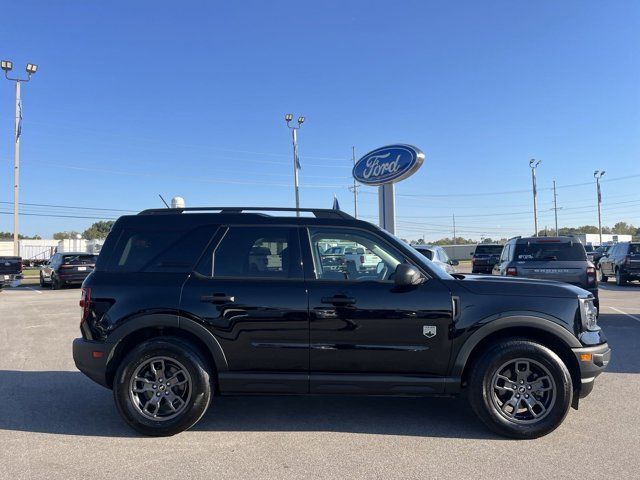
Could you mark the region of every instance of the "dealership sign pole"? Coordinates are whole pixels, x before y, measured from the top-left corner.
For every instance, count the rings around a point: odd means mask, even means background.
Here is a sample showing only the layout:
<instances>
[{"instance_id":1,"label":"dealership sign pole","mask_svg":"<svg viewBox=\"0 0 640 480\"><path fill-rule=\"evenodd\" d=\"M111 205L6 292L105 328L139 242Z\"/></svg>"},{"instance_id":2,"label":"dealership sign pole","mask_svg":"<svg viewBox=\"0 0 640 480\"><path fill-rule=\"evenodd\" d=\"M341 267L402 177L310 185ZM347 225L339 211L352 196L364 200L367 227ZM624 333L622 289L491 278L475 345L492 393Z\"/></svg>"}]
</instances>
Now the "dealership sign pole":
<instances>
[{"instance_id":1,"label":"dealership sign pole","mask_svg":"<svg viewBox=\"0 0 640 480\"><path fill-rule=\"evenodd\" d=\"M423 164L425 156L421 150L411 145L398 144L379 148L364 155L355 165L352 172L355 179L363 185L378 186L379 196L379 226L394 235L396 230L395 213L395 183L405 179L414 174Z\"/></svg>"}]
</instances>

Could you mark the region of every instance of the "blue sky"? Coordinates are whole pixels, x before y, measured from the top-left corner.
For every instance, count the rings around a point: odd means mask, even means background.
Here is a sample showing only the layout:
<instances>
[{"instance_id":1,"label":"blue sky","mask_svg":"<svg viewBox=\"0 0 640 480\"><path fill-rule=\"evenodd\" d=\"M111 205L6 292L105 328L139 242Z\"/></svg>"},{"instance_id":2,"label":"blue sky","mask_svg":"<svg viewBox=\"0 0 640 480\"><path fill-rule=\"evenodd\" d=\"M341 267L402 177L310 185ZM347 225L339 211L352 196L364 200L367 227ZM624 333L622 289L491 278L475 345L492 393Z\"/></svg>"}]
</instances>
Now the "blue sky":
<instances>
[{"instance_id":1,"label":"blue sky","mask_svg":"<svg viewBox=\"0 0 640 480\"><path fill-rule=\"evenodd\" d=\"M331 207L334 192L344 210L353 211L350 191L351 145L359 156L379 146L400 141L423 148L427 161L417 174L397 186L398 230L404 238L452 236L451 215L456 214L459 235L496 237L532 233L529 158L543 159L538 171L540 227L553 225L551 184L558 181L559 225L596 224L593 170L606 170L603 185L603 223L609 225L621 220L640 225L640 3L628 1L446 2L437 1L213 2L138 1L134 2L24 1L3 4L0 56L13 60L18 71L28 62L38 63L39 71L23 89L22 180L21 200L26 203L84 207L90 210L25 205L21 233L49 236L55 231L86 228L93 220L48 215L115 217L123 211L162 206L156 194L184 196L188 205L293 205L290 135L282 119L285 112L308 117L299 135L302 206ZM0 213L12 210L13 85L0 81L0 202ZM362 187L361 212L373 221L377 216L376 189ZM0 230L11 230L11 215L0 214Z\"/></svg>"}]
</instances>

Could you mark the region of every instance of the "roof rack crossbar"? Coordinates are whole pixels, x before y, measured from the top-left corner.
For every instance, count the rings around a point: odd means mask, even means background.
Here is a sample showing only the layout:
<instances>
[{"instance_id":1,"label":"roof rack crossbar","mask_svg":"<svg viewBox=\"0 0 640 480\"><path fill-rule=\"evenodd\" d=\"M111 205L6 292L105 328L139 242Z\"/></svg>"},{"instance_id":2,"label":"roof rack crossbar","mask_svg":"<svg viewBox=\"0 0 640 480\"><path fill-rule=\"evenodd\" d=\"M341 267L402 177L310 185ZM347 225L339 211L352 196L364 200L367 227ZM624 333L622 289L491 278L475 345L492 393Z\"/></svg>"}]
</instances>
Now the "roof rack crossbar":
<instances>
[{"instance_id":1,"label":"roof rack crossbar","mask_svg":"<svg viewBox=\"0 0 640 480\"><path fill-rule=\"evenodd\" d=\"M179 214L186 212L213 212L217 211L220 213L265 212L303 212L312 213L317 218L331 218L352 219L353 217L347 213L339 210L331 209L305 208L269 207L188 207L184 208L175 208L149 209L141 211L138 215Z\"/></svg>"}]
</instances>

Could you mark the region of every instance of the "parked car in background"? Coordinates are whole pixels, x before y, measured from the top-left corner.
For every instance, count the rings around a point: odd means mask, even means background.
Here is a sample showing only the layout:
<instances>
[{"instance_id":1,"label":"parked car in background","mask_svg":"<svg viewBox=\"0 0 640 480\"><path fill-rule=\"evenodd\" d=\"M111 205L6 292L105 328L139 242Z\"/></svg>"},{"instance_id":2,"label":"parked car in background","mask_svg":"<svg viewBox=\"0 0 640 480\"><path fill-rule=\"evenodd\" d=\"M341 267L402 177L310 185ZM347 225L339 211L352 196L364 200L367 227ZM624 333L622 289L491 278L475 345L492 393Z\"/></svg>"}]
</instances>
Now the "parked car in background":
<instances>
[{"instance_id":1,"label":"parked car in background","mask_svg":"<svg viewBox=\"0 0 640 480\"><path fill-rule=\"evenodd\" d=\"M440 267L449 274L458 272L455 267L460 263L456 260L451 260L444 249L440 246L420 245L412 245L415 249L427 258Z\"/></svg>"},{"instance_id":2,"label":"parked car in background","mask_svg":"<svg viewBox=\"0 0 640 480\"><path fill-rule=\"evenodd\" d=\"M504 245L496 244L478 244L472 254L472 273L486 273L491 274L494 266L495 266L499 259Z\"/></svg>"},{"instance_id":3,"label":"parked car in background","mask_svg":"<svg viewBox=\"0 0 640 480\"><path fill-rule=\"evenodd\" d=\"M595 249L590 253L587 254L590 259L597 269L599 269L599 262L604 254L608 252L610 250L611 246L612 245L601 245Z\"/></svg>"},{"instance_id":4,"label":"parked car in background","mask_svg":"<svg viewBox=\"0 0 640 480\"><path fill-rule=\"evenodd\" d=\"M595 267L587 258L583 243L571 237L533 237L525 238L515 237L506 243L498 262L494 267L493 273L498 275L560 281L580 287L592 293L595 298L595 303L598 308L598 285Z\"/></svg>"},{"instance_id":5,"label":"parked car in background","mask_svg":"<svg viewBox=\"0 0 640 480\"><path fill-rule=\"evenodd\" d=\"M22 258L18 256L0 256L0 289L9 286L18 286L23 278L22 270L23 270Z\"/></svg>"},{"instance_id":6,"label":"parked car in background","mask_svg":"<svg viewBox=\"0 0 640 480\"><path fill-rule=\"evenodd\" d=\"M55 253L47 263L40 269L40 286L43 287L48 285L53 289L58 289L71 284L81 284L84 280L93 270L98 256L84 252L66 252L64 253Z\"/></svg>"},{"instance_id":7,"label":"parked car in background","mask_svg":"<svg viewBox=\"0 0 640 480\"><path fill-rule=\"evenodd\" d=\"M616 284L621 286L626 284L629 281L640 280L640 242L621 242L616 244L607 252L603 256L599 261L601 277L601 282L607 282L609 277L615 277Z\"/></svg>"},{"instance_id":8,"label":"parked car in background","mask_svg":"<svg viewBox=\"0 0 640 480\"><path fill-rule=\"evenodd\" d=\"M484 276L451 276L408 245L378 227L335 210L303 210L315 216L265 216L265 208L157 209L119 217L105 242L95 268L82 285L80 335L73 343L74 364L95 382L112 389L117 410L128 425L146 435L169 436L191 427L206 413L214 395L269 394L466 395L473 410L488 427L502 435L522 439L543 436L560 425L571 408L592 391L595 378L606 368L612 353L598 324L592 294L574 286L560 283ZM327 269L322 258L327 246L343 243L363 246L379 259L374 272ZM270 250L269 268L260 272L249 267L260 249ZM460 405L451 405L453 415Z\"/></svg>"}]
</instances>

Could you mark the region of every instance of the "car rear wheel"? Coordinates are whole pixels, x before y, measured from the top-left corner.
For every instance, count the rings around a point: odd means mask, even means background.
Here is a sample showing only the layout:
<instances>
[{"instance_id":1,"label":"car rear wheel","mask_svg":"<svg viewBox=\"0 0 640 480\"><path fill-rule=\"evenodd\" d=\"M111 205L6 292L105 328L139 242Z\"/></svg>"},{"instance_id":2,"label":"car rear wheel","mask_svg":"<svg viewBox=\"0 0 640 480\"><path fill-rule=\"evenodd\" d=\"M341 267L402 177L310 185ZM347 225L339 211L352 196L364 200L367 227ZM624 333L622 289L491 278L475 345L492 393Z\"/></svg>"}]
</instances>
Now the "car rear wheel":
<instances>
[{"instance_id":1,"label":"car rear wheel","mask_svg":"<svg viewBox=\"0 0 640 480\"><path fill-rule=\"evenodd\" d=\"M139 432L151 436L170 436L192 427L205 413L210 403L213 389L209 367L197 349L187 342L174 337L164 337L149 340L137 346L124 358L117 370L113 389L115 402L119 412L127 424Z\"/></svg>"},{"instance_id":2,"label":"car rear wheel","mask_svg":"<svg viewBox=\"0 0 640 480\"><path fill-rule=\"evenodd\" d=\"M51 288L52 290L56 290L62 288L62 284L60 281L54 273L51 274L50 282Z\"/></svg>"},{"instance_id":3,"label":"car rear wheel","mask_svg":"<svg viewBox=\"0 0 640 480\"><path fill-rule=\"evenodd\" d=\"M524 439L536 438L548 434L560 425L568 413L573 398L573 387L571 377L565 364L553 351L542 345L531 341L514 339L497 344L487 350L473 367L469 377L469 400L472 408L481 420L491 429L501 435L513 438Z\"/></svg>"},{"instance_id":4,"label":"car rear wheel","mask_svg":"<svg viewBox=\"0 0 640 480\"><path fill-rule=\"evenodd\" d=\"M621 269L616 269L615 276L616 281L616 285L621 286L625 286L627 282L627 277L619 270Z\"/></svg>"}]
</instances>

